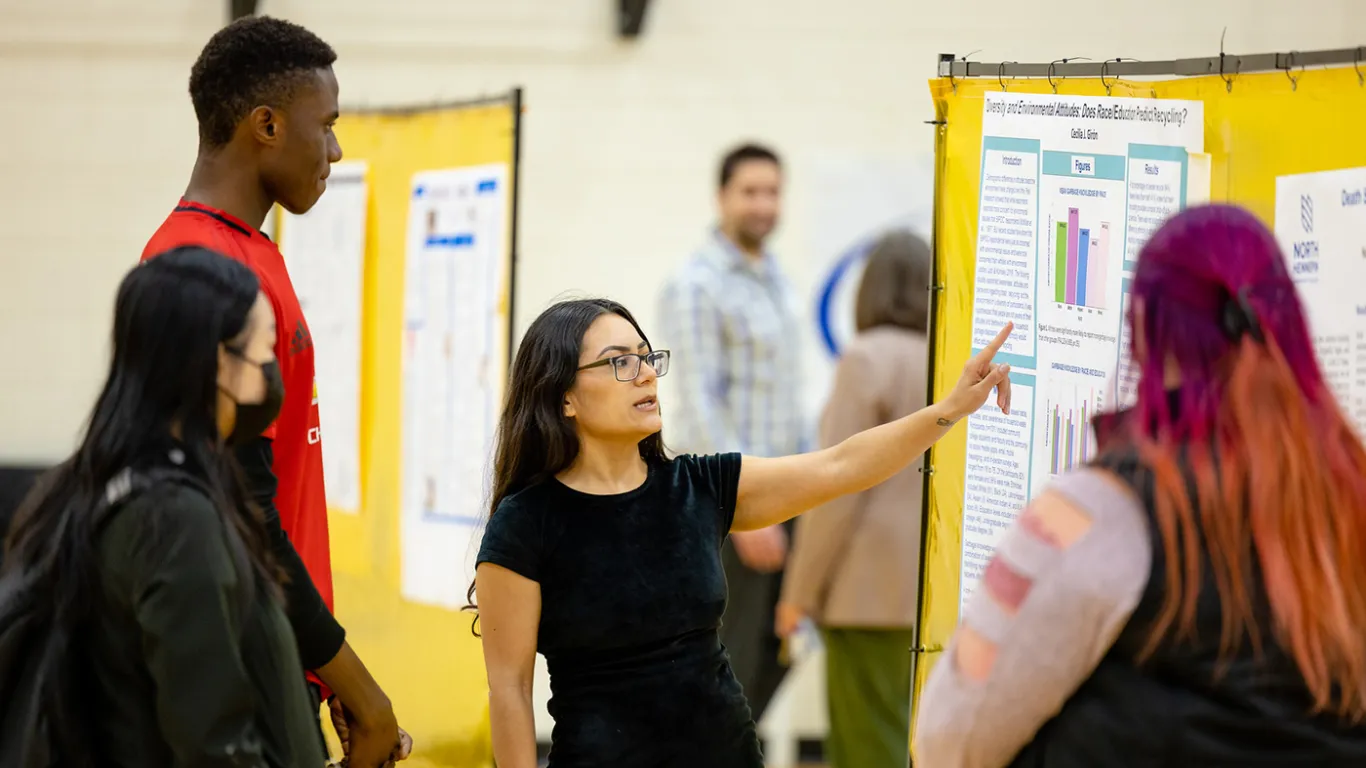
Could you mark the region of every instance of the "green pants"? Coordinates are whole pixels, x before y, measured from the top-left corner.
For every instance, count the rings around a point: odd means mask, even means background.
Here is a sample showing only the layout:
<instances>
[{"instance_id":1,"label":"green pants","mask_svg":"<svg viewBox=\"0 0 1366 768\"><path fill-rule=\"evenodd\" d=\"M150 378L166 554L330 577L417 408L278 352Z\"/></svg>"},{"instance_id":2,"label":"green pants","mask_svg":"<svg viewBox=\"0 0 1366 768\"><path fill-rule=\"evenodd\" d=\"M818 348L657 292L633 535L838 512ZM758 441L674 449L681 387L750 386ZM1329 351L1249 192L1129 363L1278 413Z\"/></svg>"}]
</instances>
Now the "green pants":
<instances>
[{"instance_id":1,"label":"green pants","mask_svg":"<svg viewBox=\"0 0 1366 768\"><path fill-rule=\"evenodd\" d=\"M826 743L826 758L831 768L907 768L909 761L912 630L843 629L831 628L823 631L826 654L827 700L830 727Z\"/></svg>"}]
</instances>

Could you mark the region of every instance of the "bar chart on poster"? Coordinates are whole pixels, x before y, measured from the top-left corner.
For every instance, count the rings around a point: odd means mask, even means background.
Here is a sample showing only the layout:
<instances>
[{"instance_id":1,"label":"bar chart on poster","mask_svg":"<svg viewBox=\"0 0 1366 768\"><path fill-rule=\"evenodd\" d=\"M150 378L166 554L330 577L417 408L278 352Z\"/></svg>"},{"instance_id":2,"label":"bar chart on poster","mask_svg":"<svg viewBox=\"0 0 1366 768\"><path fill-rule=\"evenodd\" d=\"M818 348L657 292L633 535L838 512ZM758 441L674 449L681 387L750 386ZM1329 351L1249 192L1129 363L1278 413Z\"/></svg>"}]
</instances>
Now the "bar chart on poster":
<instances>
[{"instance_id":1,"label":"bar chart on poster","mask_svg":"<svg viewBox=\"0 0 1366 768\"><path fill-rule=\"evenodd\" d=\"M1053 477L1083 465L1094 456L1094 440L1089 420L1097 413L1105 410L1104 379L1079 380L1053 378L1049 384L1044 409L1045 425L1043 451L1048 467L1047 476Z\"/></svg>"},{"instance_id":2,"label":"bar chart on poster","mask_svg":"<svg viewBox=\"0 0 1366 768\"><path fill-rule=\"evenodd\" d=\"M1107 309L1111 252L1111 222L1105 221L1082 223L1079 208L1069 207L1065 216L1053 215L1050 219L1050 227L1056 234L1053 242L1054 262L1052 292L1056 303L1079 309L1102 310Z\"/></svg>"},{"instance_id":3,"label":"bar chart on poster","mask_svg":"<svg viewBox=\"0 0 1366 768\"><path fill-rule=\"evenodd\" d=\"M1053 311L1039 318L1074 330L1091 318L1103 317L1107 322L1114 313L1106 311L1117 304L1119 263L1112 263L1112 234L1125 217L1126 184L1124 156L1094 153L1062 152L1045 150L1040 192L1049 205L1046 221L1041 222L1040 271L1045 278L1038 297L1040 304L1052 299Z\"/></svg>"}]
</instances>

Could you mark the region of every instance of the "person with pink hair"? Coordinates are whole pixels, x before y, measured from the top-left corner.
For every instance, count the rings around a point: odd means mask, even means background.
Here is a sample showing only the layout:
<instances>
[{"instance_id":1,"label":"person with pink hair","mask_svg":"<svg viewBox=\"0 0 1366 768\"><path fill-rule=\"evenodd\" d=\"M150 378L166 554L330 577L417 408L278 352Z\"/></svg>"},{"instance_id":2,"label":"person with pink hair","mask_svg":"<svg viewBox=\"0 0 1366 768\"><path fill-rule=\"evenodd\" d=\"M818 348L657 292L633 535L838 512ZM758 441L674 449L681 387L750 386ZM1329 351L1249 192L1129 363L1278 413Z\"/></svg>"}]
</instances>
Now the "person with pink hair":
<instances>
[{"instance_id":1,"label":"person with pink hair","mask_svg":"<svg viewBox=\"0 0 1366 768\"><path fill-rule=\"evenodd\" d=\"M1168 221L1142 249L1134 277L1129 322L1139 380L1135 407L1096 419L1100 454L1089 466L1060 477L1025 509L1003 539L923 695L915 737L916 762L938 768L1106 766L1366 766L1366 453L1323 376L1294 284L1272 233L1253 215L1237 206L1209 205L1187 210Z\"/></svg>"}]
</instances>

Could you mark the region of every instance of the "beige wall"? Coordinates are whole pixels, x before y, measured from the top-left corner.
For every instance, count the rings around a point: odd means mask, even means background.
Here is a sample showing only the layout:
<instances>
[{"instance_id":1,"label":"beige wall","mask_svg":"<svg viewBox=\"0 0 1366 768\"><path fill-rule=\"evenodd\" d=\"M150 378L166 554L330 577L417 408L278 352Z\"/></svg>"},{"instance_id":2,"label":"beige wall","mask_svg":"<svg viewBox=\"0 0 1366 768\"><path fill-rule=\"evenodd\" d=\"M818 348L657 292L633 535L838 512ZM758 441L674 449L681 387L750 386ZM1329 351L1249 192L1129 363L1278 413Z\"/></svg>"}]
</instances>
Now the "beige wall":
<instances>
[{"instance_id":1,"label":"beige wall","mask_svg":"<svg viewBox=\"0 0 1366 768\"><path fill-rule=\"evenodd\" d=\"M938 52L970 53L981 59L1046 60L1067 56L1160 58L1214 53L1225 25L1229 50L1253 52L1357 45L1366 31L1366 4L1358 0L1153 0L1140 4L1088 2L1044 6L1012 0L983 0L965 5L884 0L655 0L642 40L632 45L615 40L611 0L263 0L261 10L307 24L337 46L344 102L375 105L459 98L521 84L527 89L518 328L555 295L569 289L609 294L631 303L650 327L657 283L697 240L710 220L714 164L721 149L740 137L757 137L774 143L790 160L789 216L776 244L804 287L814 278L800 210L816 190L802 186L822 157L842 156L873 163L920 157L928 148L926 81ZM194 120L185 90L189 64L225 13L223 0L0 0L0 343L0 460L56 459L69 449L103 369L113 287L184 185L194 153ZM568 278L550 271L567 264Z\"/></svg>"}]
</instances>

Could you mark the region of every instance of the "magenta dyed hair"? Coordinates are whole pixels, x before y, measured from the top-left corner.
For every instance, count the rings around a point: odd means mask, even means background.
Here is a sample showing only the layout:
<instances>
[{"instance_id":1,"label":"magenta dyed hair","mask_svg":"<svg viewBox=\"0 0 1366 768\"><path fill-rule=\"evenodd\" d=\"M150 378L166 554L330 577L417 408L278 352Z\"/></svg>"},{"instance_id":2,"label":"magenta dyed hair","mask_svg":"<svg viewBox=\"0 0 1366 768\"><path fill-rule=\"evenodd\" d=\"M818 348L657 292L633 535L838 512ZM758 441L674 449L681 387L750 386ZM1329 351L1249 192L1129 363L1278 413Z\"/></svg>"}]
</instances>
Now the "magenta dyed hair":
<instances>
[{"instance_id":1,"label":"magenta dyed hair","mask_svg":"<svg viewBox=\"0 0 1366 768\"><path fill-rule=\"evenodd\" d=\"M1221 601L1220 651L1226 657L1247 636L1256 647L1271 638L1294 659L1318 711L1330 711L1360 723L1366 716L1366 534L1366 451L1343 415L1319 368L1301 304L1274 237L1252 214L1233 206L1211 205L1189 209L1167 222L1141 251L1133 285L1130 323L1140 372L1138 402L1122 433L1154 477L1152 520L1164 548L1165 595L1146 652L1174 634L1177 641L1192 639L1206 558ZM1180 370L1177 413L1172 413L1165 374L1169 360ZM1263 626L1253 608L1260 592L1270 604L1274 627ZM1249 583L1254 557L1262 584Z\"/></svg>"},{"instance_id":2,"label":"magenta dyed hair","mask_svg":"<svg viewBox=\"0 0 1366 768\"><path fill-rule=\"evenodd\" d=\"M1238 342L1229 338L1222 324L1224 306L1243 289L1265 336L1280 350L1306 398L1315 403L1327 392L1301 306L1274 235L1248 211L1232 205L1205 205L1184 210L1161 227L1141 250L1131 290L1130 338L1142 340L1143 354L1133 345L1140 376L1134 423L1152 425L1178 439L1204 440L1216 419L1228 373L1222 366ZM1174 359L1181 373L1180 414L1174 423L1163 379L1167 359ZM1136 314L1131 309L1141 303L1143 328L1135 328Z\"/></svg>"}]
</instances>

